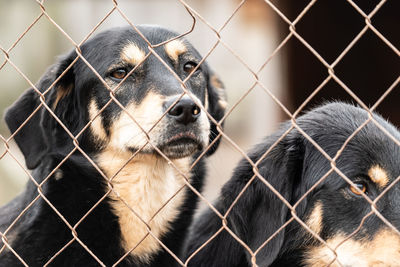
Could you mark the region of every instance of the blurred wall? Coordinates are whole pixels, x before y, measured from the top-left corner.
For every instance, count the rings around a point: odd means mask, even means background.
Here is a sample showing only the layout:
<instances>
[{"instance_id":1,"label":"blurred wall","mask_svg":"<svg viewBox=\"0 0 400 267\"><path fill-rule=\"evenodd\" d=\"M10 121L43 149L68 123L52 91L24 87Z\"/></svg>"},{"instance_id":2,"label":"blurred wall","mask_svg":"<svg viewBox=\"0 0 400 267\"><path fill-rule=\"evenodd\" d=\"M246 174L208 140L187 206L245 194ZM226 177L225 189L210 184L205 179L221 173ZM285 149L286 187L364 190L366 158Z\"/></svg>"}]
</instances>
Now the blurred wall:
<instances>
[{"instance_id":1,"label":"blurred wall","mask_svg":"<svg viewBox=\"0 0 400 267\"><path fill-rule=\"evenodd\" d=\"M330 65L345 51L345 54L334 67L335 75L362 101L368 106L373 106L388 89L393 86L391 93L380 103L376 110L396 125L400 127L400 114L399 110L400 94L400 85L398 80L400 73L400 36L399 32L400 18L400 1L386 1L374 14L371 19L372 26L380 33L368 29L346 53L345 50L366 26L365 18L347 1L318 0L299 21L296 25L296 31ZM290 96L292 111L302 104L328 76L328 69L298 39L292 38L283 49L285 70L287 82L287 92ZM311 99L305 109L308 109L325 101L341 100L353 103L357 103L350 94L343 89L344 88L332 79ZM311 1L305 0L281 0L276 2L277 6L292 22ZM373 11L381 1L372 0L370 1L354 1L367 16ZM289 35L289 24L278 18L280 40ZM395 49L391 48L386 42L390 43Z\"/></svg>"},{"instance_id":2,"label":"blurred wall","mask_svg":"<svg viewBox=\"0 0 400 267\"><path fill-rule=\"evenodd\" d=\"M251 88L255 80L248 68L257 71L277 46L277 27L269 9L263 1L249 0L243 5L221 33L222 38L240 58L233 55L229 50L220 44L207 60L225 84L228 96L230 109ZM281 111L275 103L260 86L255 86L225 120L226 134L245 151L277 127L277 122L282 118ZM32 82L36 82L48 66L56 60L58 56L74 48L70 41L43 15L39 20L14 47L9 54L10 58ZM54 20L78 44L91 30L113 7L112 1L101 0L81 1L76 0L62 1L45 1L46 11ZM117 1L121 9L134 24L158 24L182 33L190 29L193 19L178 0L141 0L133 1ZM40 9L36 1L26 0L16 1L0 0L0 46L8 50L25 30L40 14ZM209 173L206 194L208 200L214 199L221 186L229 177L241 154L228 141L223 141L218 152L209 159ZM7 202L22 190L27 178L26 173L8 153L0 159L0 204ZM188 3L215 28L220 28L238 6L239 1L231 0L189 0ZM5 108L13 103L17 98L30 85L7 63L0 71L0 115L3 116ZM279 98L285 101L284 84L281 73L281 56L279 52L259 74L259 80ZM198 18L194 30L187 37L204 56L218 40L212 30ZM116 10L99 28L96 32L115 26L128 24ZM14 145L10 142L10 151L23 163L20 153ZM10 135L3 121L0 127L0 134L7 139ZM5 151L1 144L0 154Z\"/></svg>"}]
</instances>

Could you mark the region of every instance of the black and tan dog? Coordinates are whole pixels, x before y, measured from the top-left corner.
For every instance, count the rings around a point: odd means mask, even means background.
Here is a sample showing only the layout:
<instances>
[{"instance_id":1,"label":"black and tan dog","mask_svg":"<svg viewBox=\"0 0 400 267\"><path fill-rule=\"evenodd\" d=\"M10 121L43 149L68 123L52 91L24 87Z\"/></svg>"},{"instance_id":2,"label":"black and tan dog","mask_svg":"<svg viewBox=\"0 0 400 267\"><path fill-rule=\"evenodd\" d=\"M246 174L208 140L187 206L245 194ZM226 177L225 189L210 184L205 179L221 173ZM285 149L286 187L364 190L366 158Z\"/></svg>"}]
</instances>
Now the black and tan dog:
<instances>
[{"instance_id":1,"label":"black and tan dog","mask_svg":"<svg viewBox=\"0 0 400 267\"><path fill-rule=\"evenodd\" d=\"M358 232L342 244L337 246L358 228L362 220L371 210L371 206L362 195L361 191L373 201L400 175L400 147L373 123L369 122L365 127L352 138L336 161L336 167L353 182L355 187L346 182L337 172L332 172L301 201L296 210L297 215L318 235L329 245L327 246L317 240L296 221L292 221L276 235L271 236L292 217L290 209L259 179L254 180L235 204L227 217L227 226L254 252L271 237L268 243L257 252L255 259L258 266L331 266L374 267L381 266L400 266L400 235L374 214L367 218ZM277 133L271 136L249 153L249 157L256 163L276 141L277 144L258 165L259 172L292 206L331 169L331 163L317 148L296 129L292 129L288 135L278 142L279 137L289 129L291 123L285 123ZM297 123L332 159L350 135L369 118L365 110L344 103L331 103L313 110L297 119ZM252 266L253 259L246 249L225 230L224 230L191 258L188 266L222 266L239 267ZM246 159L241 161L232 178L223 188L216 205L217 209L224 214L254 174L253 168ZM188 258L222 227L222 220L210 211L206 211L195 224L190 235L187 251ZM400 230L400 184L397 183L382 195L376 204L377 211L396 228ZM400 141L400 133L395 127L377 115L373 115L377 122L396 139ZM336 249L337 257L335 261L332 249Z\"/></svg>"},{"instance_id":2,"label":"black and tan dog","mask_svg":"<svg viewBox=\"0 0 400 267\"><path fill-rule=\"evenodd\" d=\"M75 50L49 68L36 87L43 92L65 72L51 91L45 95L45 102L74 136L80 132L88 122L93 122L77 139L79 146L99 167L106 177L111 178L114 191L105 196L109 189L105 179L81 152L77 151L62 162L75 146L72 139L52 115L42 106L15 135L15 139L24 156L29 169L33 169L32 176L39 185L61 161L61 165L41 187L44 197L39 197L13 225L8 227L17 217L38 195L38 187L31 181L23 193L0 210L0 230L3 234L8 228L4 239L28 266L42 266L48 262L53 266L99 266L99 261L108 266L113 265L127 252L133 249L117 266L173 266L177 261L162 247L161 242L179 258L184 238L196 205L194 193L186 188L180 190L184 183L184 177L180 174L186 174L194 187L201 190L205 169L202 159L190 170L193 160L209 146L210 142L215 141L206 153L211 155L218 145L216 125L207 116L201 106L217 121L223 117L225 104L224 91L220 82L210 71L205 63L197 66L202 58L194 48L181 37L153 49L159 56L182 80L191 75L186 84L189 93L181 97L183 91L178 80L155 55L146 56L149 50L147 44L133 28L127 27L111 29L95 36L80 47L83 56L112 89L125 79L115 93L115 97L128 112L124 112L114 101L103 110L110 98L110 92L83 60L79 59L69 68L77 55ZM13 134L41 103L38 94L31 88L25 92L7 112L5 119ZM176 34L160 27L150 26L138 26L139 31L154 45L175 38ZM13 252L2 244L3 248L0 255L0 266L17 266L22 265ZM104 197L94 210L90 209ZM165 156L173 161L169 164ZM148 137L152 144L146 143Z\"/></svg>"}]
</instances>

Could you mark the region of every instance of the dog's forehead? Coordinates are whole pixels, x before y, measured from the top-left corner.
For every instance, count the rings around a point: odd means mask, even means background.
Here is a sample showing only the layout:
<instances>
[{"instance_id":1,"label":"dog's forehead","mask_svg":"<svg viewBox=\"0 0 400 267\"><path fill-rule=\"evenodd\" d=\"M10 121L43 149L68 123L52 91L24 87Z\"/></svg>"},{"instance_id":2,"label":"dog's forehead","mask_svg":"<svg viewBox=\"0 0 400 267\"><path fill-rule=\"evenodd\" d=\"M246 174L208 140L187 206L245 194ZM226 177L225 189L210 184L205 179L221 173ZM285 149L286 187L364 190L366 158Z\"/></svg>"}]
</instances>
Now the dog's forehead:
<instances>
[{"instance_id":1,"label":"dog's forehead","mask_svg":"<svg viewBox=\"0 0 400 267\"><path fill-rule=\"evenodd\" d=\"M196 58L200 59L201 57L197 50L187 41L183 38L176 38L179 34L159 26L143 25L135 29L131 27L125 27L113 28L98 34L88 41L81 47L85 58L92 64L96 65L95 68L101 72L107 71L109 66L120 63L122 61L130 64L135 65L143 61L149 53L150 43L158 56L165 60L172 60L176 62L179 56L185 53L191 56L192 59ZM150 60L155 60L155 55L150 55ZM100 61L102 66L98 66Z\"/></svg>"},{"instance_id":2,"label":"dog's forehead","mask_svg":"<svg viewBox=\"0 0 400 267\"><path fill-rule=\"evenodd\" d=\"M138 25L137 30L130 27L126 28L125 30L127 34L136 39L138 37L142 40L144 41L143 37L140 35L142 35L153 45L155 45L161 43L170 39L178 36L178 33L174 32L170 30L159 26L145 25ZM147 44L146 40L145 43Z\"/></svg>"},{"instance_id":3,"label":"dog's forehead","mask_svg":"<svg viewBox=\"0 0 400 267\"><path fill-rule=\"evenodd\" d=\"M86 42L87 43L101 44L102 43L114 45L118 43L123 43L126 41L134 42L143 47L147 46L148 42L154 45L165 41L178 36L178 34L170 30L157 26L150 26L146 25L144 26L137 26L135 29L129 26L123 27L115 27L104 31L97 34Z\"/></svg>"},{"instance_id":4,"label":"dog's forehead","mask_svg":"<svg viewBox=\"0 0 400 267\"><path fill-rule=\"evenodd\" d=\"M361 108L346 104L340 103L332 103L314 110L299 120L301 126L310 136L331 158L335 158L339 150L341 152L335 162L339 170L349 178L361 175L369 177L372 182L376 183L378 187L383 188L400 175L400 148L397 143L392 139L400 140L400 134L398 129L378 115L373 114L374 121L370 121L365 124L369 117L368 112ZM307 167L311 172L321 176L327 172L331 167L330 161L323 156L314 145L310 144L313 152L311 156L314 164ZM338 179L327 179L328 183L333 181Z\"/></svg>"},{"instance_id":5,"label":"dog's forehead","mask_svg":"<svg viewBox=\"0 0 400 267\"><path fill-rule=\"evenodd\" d=\"M359 136L355 136L355 142L361 149L358 156L363 159L367 164L366 171L371 180L383 187L388 184L389 181L394 179L400 175L400 147L392 138L400 140L400 136L399 133L395 127L377 116L376 121L380 125L378 126L371 121L365 128L364 131L360 132ZM369 161L365 160L366 157Z\"/></svg>"},{"instance_id":6,"label":"dog's forehead","mask_svg":"<svg viewBox=\"0 0 400 267\"><path fill-rule=\"evenodd\" d=\"M379 187L383 188L400 175L400 148L394 141L375 125L367 125L364 130L357 134L347 143L337 161L337 165L340 170L353 176L362 175L366 176Z\"/></svg>"}]
</instances>

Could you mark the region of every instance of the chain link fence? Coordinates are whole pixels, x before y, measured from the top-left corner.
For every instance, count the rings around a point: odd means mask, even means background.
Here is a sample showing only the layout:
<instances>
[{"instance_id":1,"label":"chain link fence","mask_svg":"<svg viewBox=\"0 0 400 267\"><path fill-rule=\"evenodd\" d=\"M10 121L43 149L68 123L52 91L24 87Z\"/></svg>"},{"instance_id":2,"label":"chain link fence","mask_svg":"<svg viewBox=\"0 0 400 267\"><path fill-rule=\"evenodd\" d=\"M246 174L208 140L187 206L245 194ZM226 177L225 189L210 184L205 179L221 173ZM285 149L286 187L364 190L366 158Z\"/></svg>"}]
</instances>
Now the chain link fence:
<instances>
[{"instance_id":1,"label":"chain link fence","mask_svg":"<svg viewBox=\"0 0 400 267\"><path fill-rule=\"evenodd\" d=\"M149 52L141 63L151 55L163 61L154 49L166 43L153 44L148 41L135 25L136 22L128 17L118 0L109 1L110 9L86 35L82 40L77 41L66 32L62 26L57 23L49 13L45 1L35 1L39 10L37 16L32 22L18 37L12 45L7 48L0 45L0 49L4 58L0 65L0 71L7 65L12 67L36 92L40 98L41 104L31 116L21 125L19 129L7 136L0 136L5 148L1 156L0 160L7 155L14 160L36 186L38 195L8 227L5 231L0 233L3 244L0 249L0 258L3 251L10 250L24 266L28 266L27 262L20 256L9 240L9 233L27 211L40 199L44 200L53 210L71 231L71 240L48 261L44 266L50 265L54 259L73 243L77 242L97 261L100 266L105 266L98 256L90 250L80 238L76 230L79 226L102 201L113 194L134 214L140 217L136 211L126 202L114 188L113 180L123 167L113 177L107 177L92 158L79 146L78 138L92 125L93 120L88 123L78 134L74 135L56 115L51 107L46 104L45 98L65 72L45 91L41 92L29 78L27 73L22 70L13 60L12 52L27 35L35 25L43 21L51 23L56 29L75 49L77 56L69 68L79 59L85 63L109 91L111 99L105 106L100 109L96 117L112 103L116 104L128 115L132 122L142 129L147 137L147 141L144 146L149 145L185 178L185 184L154 214L153 219L183 188L190 188L199 198L201 203L211 209L220 217L222 224L220 231L227 230L248 252L252 257L253 266L257 266L256 261L257 253L276 235L292 222L296 221L314 237L326 246L336 255L335 250L358 232L361 228L363 222L370 216L374 215L380 218L384 224L398 234L400 233L376 208L377 201L400 180L398 176L374 201L364 194L364 198L371 205L371 211L363 219L359 227L336 247L332 247L308 226L296 213L296 207L319 185L328 177L331 172L336 172L350 185L355 186L351 180L336 166L336 161L352 138L368 124L373 123L393 141L399 147L400 142L375 120L371 113L394 91L400 80L399 75L373 105L369 106L360 99L353 91L335 72L335 68L354 47L367 32L373 32L393 53L394 57L399 58L400 52L397 47L374 26L373 18L388 1L383 0L378 2L371 12L367 13L360 8L354 0L343 0L355 10L360 18L364 19L365 25L362 29L346 46L333 61L328 61L296 30L296 26L313 8L317 0L310 1L294 19L289 19L274 1L263 0L259 2L282 20L289 32L259 67L250 66L224 38L222 32L232 24L234 19L246 3L245 0L238 2L235 8L226 18L220 27L216 27L191 5L190 1L179 0L175 2L185 9L192 21L191 27L175 39L190 36L199 24L207 28L216 40L209 43L209 49L203 55L202 63L215 53L217 47L222 47L228 52L229 56L235 58L251 76L250 80L251 84L246 90L241 91L238 99L230 103L223 118L218 122L208 114L209 119L217 125L218 132L215 140L222 139L235 151L249 161L254 170L254 174L249 183L259 178L290 210L292 217L272 236L260 247L254 251L227 226L226 219L235 204L247 187L243 189L229 208L227 214L221 214L213 205L209 199L205 197L192 186L189 180L188 173L181 170L156 146L135 118L135 114L130 114L115 96L115 88L111 88L98 72L91 65L82 54L80 48L105 22L111 16L118 16L141 36L148 45ZM331 163L331 169L292 206L258 171L257 164L267 157L269 152L278 142L268 150L258 162L254 162L246 155L246 151L221 127L254 90L258 87L265 97L270 99L279 107L281 112L291 120L291 127L278 141L283 139L293 128L299 131ZM356 103L370 114L369 118L349 137L334 157L330 157L306 132L297 125L296 119L306 106L327 84L333 81L338 84ZM109 189L100 200L81 218L77 224L71 225L63 215L46 196L42 189L49 179L70 156L78 150L102 176ZM327 74L322 83L318 85L302 104L292 113L287 106L260 78L261 73L280 52L291 39L296 39L326 68ZM42 182L38 183L32 176L19 156L17 151L10 145L16 135L40 108L45 108L62 127L74 143L74 148ZM147 234L140 242L151 236L182 266L187 266L194 254L186 260L181 259L166 247L152 231L148 221L139 218L147 227ZM182 87L182 95L189 94L185 85L190 76L184 80L180 79L166 62L162 62L171 74L178 79ZM137 247L135 246L120 259L115 259L115 267ZM191 164L192 169L205 155L205 151ZM208 244L215 237L211 237L198 251ZM202 105L202 112L208 112Z\"/></svg>"}]
</instances>

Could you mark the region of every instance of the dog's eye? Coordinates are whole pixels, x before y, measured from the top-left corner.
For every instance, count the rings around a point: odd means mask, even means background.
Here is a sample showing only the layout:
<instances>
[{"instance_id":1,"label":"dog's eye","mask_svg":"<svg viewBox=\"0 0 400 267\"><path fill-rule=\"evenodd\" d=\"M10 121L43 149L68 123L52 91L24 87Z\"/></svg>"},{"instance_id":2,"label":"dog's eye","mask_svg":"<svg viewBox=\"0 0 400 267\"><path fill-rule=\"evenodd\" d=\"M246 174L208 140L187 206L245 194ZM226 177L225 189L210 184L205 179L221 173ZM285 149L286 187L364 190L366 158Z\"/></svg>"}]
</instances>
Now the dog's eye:
<instances>
[{"instance_id":1,"label":"dog's eye","mask_svg":"<svg viewBox=\"0 0 400 267\"><path fill-rule=\"evenodd\" d=\"M115 70L110 74L112 78L119 80L121 80L127 75L127 71L124 69L118 69L116 70Z\"/></svg>"},{"instance_id":2,"label":"dog's eye","mask_svg":"<svg viewBox=\"0 0 400 267\"><path fill-rule=\"evenodd\" d=\"M189 74L192 73L197 66L198 65L194 62L190 61L190 62L185 63L183 67L183 69L185 72ZM200 69L198 67L198 69L196 71Z\"/></svg>"},{"instance_id":3,"label":"dog's eye","mask_svg":"<svg viewBox=\"0 0 400 267\"><path fill-rule=\"evenodd\" d=\"M359 182L354 183L355 185L355 187L352 186L350 184L349 187L350 191L356 195L360 196L362 194L355 188L356 186L361 192L366 193L367 189L367 187L365 183Z\"/></svg>"}]
</instances>

